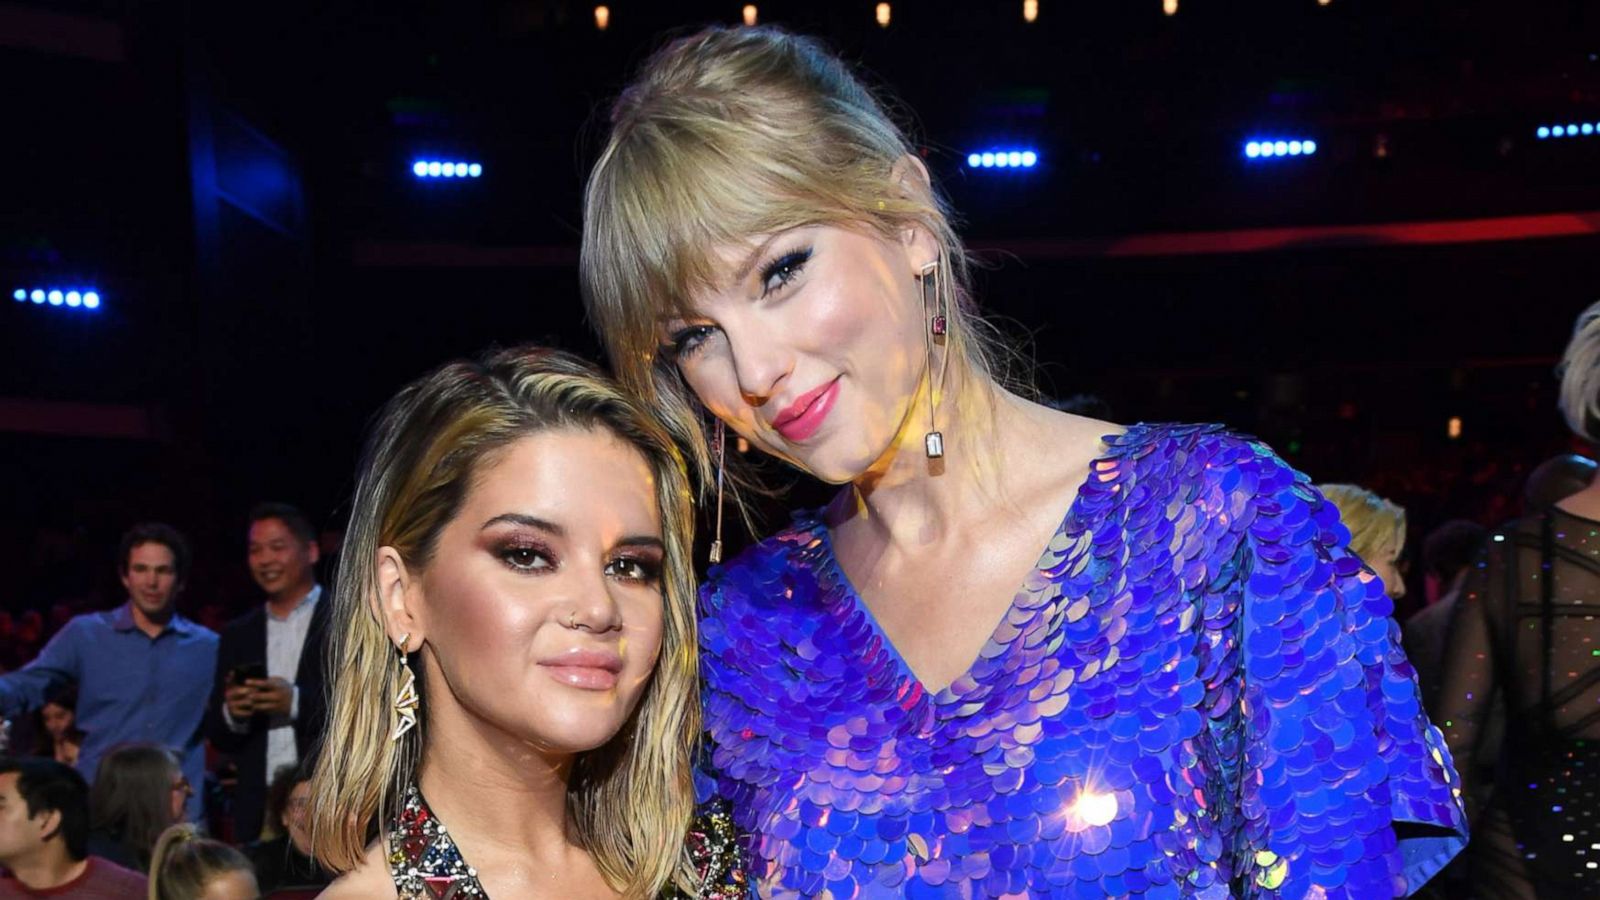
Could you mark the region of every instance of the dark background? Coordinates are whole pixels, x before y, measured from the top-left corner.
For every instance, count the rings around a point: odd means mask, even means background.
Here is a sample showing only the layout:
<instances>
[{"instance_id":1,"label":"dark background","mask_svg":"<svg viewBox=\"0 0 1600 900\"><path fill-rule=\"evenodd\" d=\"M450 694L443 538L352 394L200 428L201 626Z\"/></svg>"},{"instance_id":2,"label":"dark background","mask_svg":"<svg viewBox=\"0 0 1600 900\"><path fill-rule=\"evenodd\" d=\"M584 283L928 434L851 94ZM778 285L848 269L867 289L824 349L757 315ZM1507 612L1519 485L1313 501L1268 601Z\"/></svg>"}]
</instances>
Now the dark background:
<instances>
[{"instance_id":1,"label":"dark background","mask_svg":"<svg viewBox=\"0 0 1600 900\"><path fill-rule=\"evenodd\" d=\"M1552 368L1578 311L1600 296L1600 137L1536 140L1537 125L1600 120L1600 4L1586 1L1187 0L1169 17L1158 0L1043 0L1031 25L1018 2L899 2L882 29L869 2L759 2L761 20L821 35L901 99L935 176L962 214L961 230L986 262L978 296L1034 356L1045 395L1099 394L1117 420L1218 420L1262 436L1318 481L1358 480L1409 507L1414 539L1449 515L1491 521L1514 514L1522 472L1572 443L1555 412ZM604 135L604 108L642 58L673 33L739 19L741 3L612 2L609 29L596 29L592 4L538 0L229 3L57 0L0 4L0 447L5 483L0 529L1 603L12 609L115 604L115 538L136 519L167 519L194 536L198 567L185 604L237 608L254 596L243 567L244 512L256 499L287 499L337 529L367 418L406 378L495 342L550 341L592 355L597 347L581 319L575 267L582 178ZM1484 240L1437 244L1382 225L1576 214L1467 229ZM94 285L105 300L97 312L11 302L13 288ZM1042 164L1027 173L966 170L967 152L1004 144L1037 147ZM1275 250L1186 254L1183 234L1257 230ZM1314 136L1316 156L1252 163L1240 151L1248 137ZM409 163L426 155L481 162L482 179L418 181ZM1567 236L1530 238L1528 222L1565 223ZM1460 439L1446 436L1450 416L1464 420Z\"/></svg>"}]
</instances>

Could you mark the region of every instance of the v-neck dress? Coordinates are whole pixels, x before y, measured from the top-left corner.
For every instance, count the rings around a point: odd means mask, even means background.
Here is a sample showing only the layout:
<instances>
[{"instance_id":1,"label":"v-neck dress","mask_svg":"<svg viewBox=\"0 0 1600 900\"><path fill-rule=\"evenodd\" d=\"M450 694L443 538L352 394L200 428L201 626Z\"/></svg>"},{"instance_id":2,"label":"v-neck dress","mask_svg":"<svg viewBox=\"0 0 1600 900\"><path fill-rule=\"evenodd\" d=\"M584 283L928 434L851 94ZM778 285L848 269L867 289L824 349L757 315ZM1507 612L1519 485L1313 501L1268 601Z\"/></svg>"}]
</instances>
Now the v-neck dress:
<instances>
[{"instance_id":1,"label":"v-neck dress","mask_svg":"<svg viewBox=\"0 0 1600 900\"><path fill-rule=\"evenodd\" d=\"M819 514L799 513L791 526L713 571L702 593L702 650L710 762L699 778L701 793L726 800L750 842L750 881L761 896L886 897L1383 898L1408 895L1466 843L1457 779L1439 731L1426 721L1382 584L1350 551L1336 508L1263 444L1213 426L1137 425L1107 443L1032 572L997 625L972 666L946 688L928 693L897 652L840 570Z\"/></svg>"}]
</instances>

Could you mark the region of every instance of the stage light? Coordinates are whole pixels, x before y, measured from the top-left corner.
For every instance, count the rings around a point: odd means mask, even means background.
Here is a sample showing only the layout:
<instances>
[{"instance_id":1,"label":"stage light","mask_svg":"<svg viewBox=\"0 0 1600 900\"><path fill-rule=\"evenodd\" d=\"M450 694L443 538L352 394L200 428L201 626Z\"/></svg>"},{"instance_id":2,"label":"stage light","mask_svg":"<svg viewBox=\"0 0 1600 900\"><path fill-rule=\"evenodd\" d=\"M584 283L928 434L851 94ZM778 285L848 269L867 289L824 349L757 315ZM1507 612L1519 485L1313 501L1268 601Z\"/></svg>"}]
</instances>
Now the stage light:
<instances>
[{"instance_id":1,"label":"stage light","mask_svg":"<svg viewBox=\"0 0 1600 900\"><path fill-rule=\"evenodd\" d=\"M1331 4L1332 0L1317 0L1319 6L1327 6Z\"/></svg>"},{"instance_id":2,"label":"stage light","mask_svg":"<svg viewBox=\"0 0 1600 900\"><path fill-rule=\"evenodd\" d=\"M1536 131L1536 137L1539 139L1545 139L1551 136L1551 129L1547 126L1539 126Z\"/></svg>"},{"instance_id":3,"label":"stage light","mask_svg":"<svg viewBox=\"0 0 1600 900\"><path fill-rule=\"evenodd\" d=\"M470 163L458 161L446 161L418 159L411 165L411 170L416 177L425 179L438 178L479 178L483 172L483 166L479 163Z\"/></svg>"},{"instance_id":4,"label":"stage light","mask_svg":"<svg viewBox=\"0 0 1600 900\"><path fill-rule=\"evenodd\" d=\"M1463 425L1461 417L1457 416L1451 416L1447 422L1447 437L1453 441L1462 437Z\"/></svg>"},{"instance_id":5,"label":"stage light","mask_svg":"<svg viewBox=\"0 0 1600 900\"><path fill-rule=\"evenodd\" d=\"M1023 7L1023 17L1025 22L1031 24L1037 20L1039 11L1039 7L1038 0L1024 0Z\"/></svg>"},{"instance_id":6,"label":"stage light","mask_svg":"<svg viewBox=\"0 0 1600 900\"><path fill-rule=\"evenodd\" d=\"M882 27L886 28L890 25L891 19L891 4L887 2L882 2L877 4L875 11L876 22Z\"/></svg>"},{"instance_id":7,"label":"stage light","mask_svg":"<svg viewBox=\"0 0 1600 900\"><path fill-rule=\"evenodd\" d=\"M596 26L599 31L604 31L608 28L610 16L610 11L608 7L604 5L595 6L594 13L594 18Z\"/></svg>"},{"instance_id":8,"label":"stage light","mask_svg":"<svg viewBox=\"0 0 1600 900\"><path fill-rule=\"evenodd\" d=\"M1582 134L1586 136L1593 134L1595 129L1593 123L1583 123L1580 127Z\"/></svg>"},{"instance_id":9,"label":"stage light","mask_svg":"<svg viewBox=\"0 0 1600 900\"><path fill-rule=\"evenodd\" d=\"M1243 147L1243 155L1249 159L1261 159L1294 156L1309 156L1317 151L1316 141L1308 139L1286 140L1256 140L1246 141Z\"/></svg>"},{"instance_id":10,"label":"stage light","mask_svg":"<svg viewBox=\"0 0 1600 900\"><path fill-rule=\"evenodd\" d=\"M752 4L746 4L742 10L742 15L744 24L749 27L755 27L758 23L758 10L756 5Z\"/></svg>"},{"instance_id":11,"label":"stage light","mask_svg":"<svg viewBox=\"0 0 1600 900\"><path fill-rule=\"evenodd\" d=\"M1163 11L1166 16L1173 16L1178 12L1179 4L1178 0L1163 0Z\"/></svg>"},{"instance_id":12,"label":"stage light","mask_svg":"<svg viewBox=\"0 0 1600 900\"><path fill-rule=\"evenodd\" d=\"M1039 163L1039 154L1033 149L997 149L980 152L976 151L969 153L966 159L969 168L980 169L1025 169L1034 168Z\"/></svg>"},{"instance_id":13,"label":"stage light","mask_svg":"<svg viewBox=\"0 0 1600 900\"><path fill-rule=\"evenodd\" d=\"M15 288L12 295L16 302L31 302L36 305L76 308L83 307L91 309L99 308L100 300L99 295L93 291L80 291L80 289L56 288Z\"/></svg>"}]
</instances>

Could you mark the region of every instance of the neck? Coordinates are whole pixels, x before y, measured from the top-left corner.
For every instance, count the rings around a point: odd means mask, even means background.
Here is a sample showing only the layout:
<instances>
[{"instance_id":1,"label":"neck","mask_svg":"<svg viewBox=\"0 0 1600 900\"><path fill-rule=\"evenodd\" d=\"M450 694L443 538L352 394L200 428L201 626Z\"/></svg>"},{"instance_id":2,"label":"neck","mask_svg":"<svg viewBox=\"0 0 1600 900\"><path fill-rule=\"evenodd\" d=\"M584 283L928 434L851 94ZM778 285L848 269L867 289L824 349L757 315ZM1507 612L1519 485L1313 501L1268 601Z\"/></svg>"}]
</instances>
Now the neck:
<instances>
[{"instance_id":1,"label":"neck","mask_svg":"<svg viewBox=\"0 0 1600 900\"><path fill-rule=\"evenodd\" d=\"M846 508L833 510L844 517L858 517L892 543L925 545L959 529L975 510L985 510L1008 499L1002 475L1008 471L1008 448L1026 447L1030 430L1037 426L1026 410L1027 403L963 366L952 366L944 395L934 397L937 414L934 424L943 437L945 456L934 460L927 457L925 438L930 429L927 378L919 388L889 451L839 496Z\"/></svg>"},{"instance_id":2,"label":"neck","mask_svg":"<svg viewBox=\"0 0 1600 900\"><path fill-rule=\"evenodd\" d=\"M130 605L135 626L144 633L153 638L159 635L172 619L175 613L175 604L169 603L161 612L153 614L146 612L130 599Z\"/></svg>"},{"instance_id":3,"label":"neck","mask_svg":"<svg viewBox=\"0 0 1600 900\"><path fill-rule=\"evenodd\" d=\"M426 801L463 847L463 854L477 866L494 865L497 858L506 858L533 871L566 871L574 854L583 852L572 843L567 816L566 795L574 757L536 747L480 719L454 701L430 652L425 651L423 664L428 673L428 684L441 686L430 693L425 746L418 782Z\"/></svg>"},{"instance_id":4,"label":"neck","mask_svg":"<svg viewBox=\"0 0 1600 900\"><path fill-rule=\"evenodd\" d=\"M315 584L315 580L309 580L276 594L268 595L267 606L274 615L281 617L288 615L301 605L308 597Z\"/></svg>"},{"instance_id":5,"label":"neck","mask_svg":"<svg viewBox=\"0 0 1600 900\"><path fill-rule=\"evenodd\" d=\"M87 860L73 860L67 853L63 841L58 839L45 844L23 858L8 859L4 861L18 881L32 890L46 890L60 887L79 877L87 866Z\"/></svg>"}]
</instances>

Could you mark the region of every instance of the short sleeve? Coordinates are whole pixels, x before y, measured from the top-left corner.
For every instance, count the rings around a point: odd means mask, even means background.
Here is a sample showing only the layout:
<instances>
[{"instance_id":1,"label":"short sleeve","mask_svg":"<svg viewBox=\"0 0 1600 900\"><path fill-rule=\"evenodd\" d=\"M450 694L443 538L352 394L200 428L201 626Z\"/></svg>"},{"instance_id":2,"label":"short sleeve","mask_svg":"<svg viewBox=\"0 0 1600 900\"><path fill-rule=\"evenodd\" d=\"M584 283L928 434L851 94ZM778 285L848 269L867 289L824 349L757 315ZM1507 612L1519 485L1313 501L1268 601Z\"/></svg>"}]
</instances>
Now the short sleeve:
<instances>
[{"instance_id":1,"label":"short sleeve","mask_svg":"<svg viewBox=\"0 0 1600 900\"><path fill-rule=\"evenodd\" d=\"M1466 844L1466 825L1459 799L1459 783L1441 735L1425 718L1412 668L1405 659L1390 602L1379 579L1348 549L1349 535L1335 508L1308 484L1306 478L1257 444L1255 459L1241 464L1256 469L1254 501L1245 505L1245 538L1241 546L1244 752L1240 774L1241 829L1236 842L1236 875L1246 897L1407 897L1439 870Z\"/></svg>"}]
</instances>

